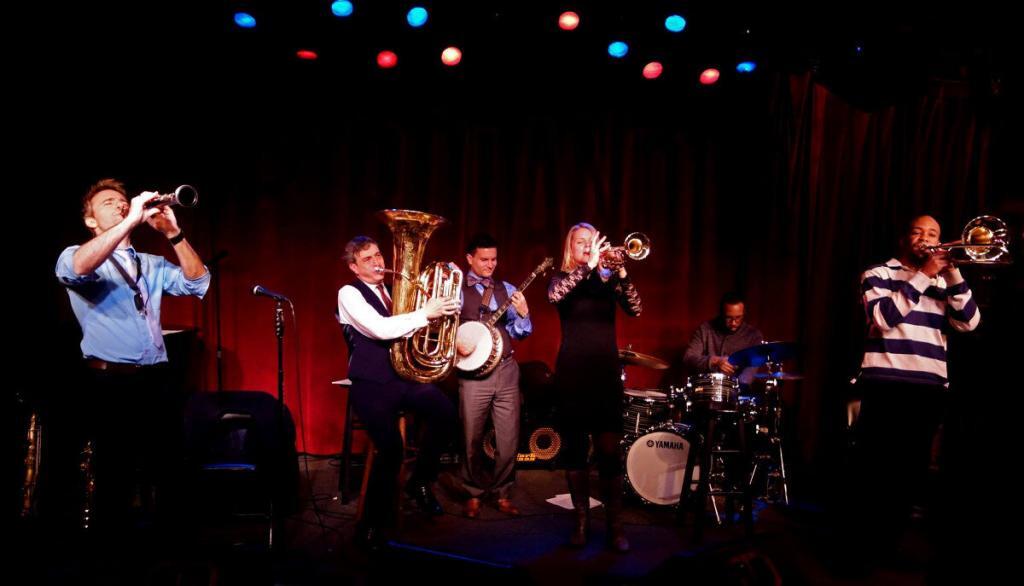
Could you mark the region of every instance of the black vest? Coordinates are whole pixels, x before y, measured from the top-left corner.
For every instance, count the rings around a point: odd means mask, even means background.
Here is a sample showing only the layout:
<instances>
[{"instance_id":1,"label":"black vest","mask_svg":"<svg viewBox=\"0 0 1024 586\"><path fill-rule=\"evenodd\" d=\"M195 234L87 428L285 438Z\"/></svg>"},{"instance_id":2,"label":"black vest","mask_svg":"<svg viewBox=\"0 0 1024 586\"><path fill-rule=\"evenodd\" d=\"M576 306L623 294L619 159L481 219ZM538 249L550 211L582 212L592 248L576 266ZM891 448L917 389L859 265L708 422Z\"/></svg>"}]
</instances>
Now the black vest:
<instances>
[{"instance_id":1,"label":"black vest","mask_svg":"<svg viewBox=\"0 0 1024 586\"><path fill-rule=\"evenodd\" d=\"M467 286L463 290L464 294L461 315L461 321L484 321L490 318L493 313L490 309L482 305L483 297L481 293L477 291L476 286ZM495 326L499 331L503 340L503 359L512 354L511 338L505 326L510 320L510 313L516 311L511 305L504 315L496 322ZM499 309L508 299L508 294L503 281L494 279L493 297Z\"/></svg>"},{"instance_id":2,"label":"black vest","mask_svg":"<svg viewBox=\"0 0 1024 586\"><path fill-rule=\"evenodd\" d=\"M354 381L363 380L385 383L393 381L399 378L390 362L389 350L394 340L378 340L367 337L348 323L343 326L349 353L349 364L348 377ZM367 302L381 315L387 317L391 315L372 289L360 280L356 280L348 284L358 289Z\"/></svg>"}]
</instances>

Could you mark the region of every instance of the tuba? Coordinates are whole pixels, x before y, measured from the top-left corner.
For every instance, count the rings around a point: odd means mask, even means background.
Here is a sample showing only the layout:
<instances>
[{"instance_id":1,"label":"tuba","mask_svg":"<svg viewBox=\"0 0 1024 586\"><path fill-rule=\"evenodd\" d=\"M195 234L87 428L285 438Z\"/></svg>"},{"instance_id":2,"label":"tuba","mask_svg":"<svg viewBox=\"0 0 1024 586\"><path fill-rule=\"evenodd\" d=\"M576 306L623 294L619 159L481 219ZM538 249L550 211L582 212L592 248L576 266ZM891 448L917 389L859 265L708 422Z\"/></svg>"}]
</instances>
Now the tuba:
<instances>
[{"instance_id":1,"label":"tuba","mask_svg":"<svg viewBox=\"0 0 1024 586\"><path fill-rule=\"evenodd\" d=\"M426 243L435 229L448 222L442 217L418 211L390 209L378 212L378 216L391 230L394 241L394 270L387 271L395 274L392 292L393 315L419 310L428 299L436 297L451 297L459 295L463 279L463 272L452 263L435 262L420 270ZM405 379L423 383L435 382L446 377L453 370L457 358L455 341L459 323L459 313L436 318L410 336L394 341L390 349L391 362L397 374Z\"/></svg>"}]
</instances>

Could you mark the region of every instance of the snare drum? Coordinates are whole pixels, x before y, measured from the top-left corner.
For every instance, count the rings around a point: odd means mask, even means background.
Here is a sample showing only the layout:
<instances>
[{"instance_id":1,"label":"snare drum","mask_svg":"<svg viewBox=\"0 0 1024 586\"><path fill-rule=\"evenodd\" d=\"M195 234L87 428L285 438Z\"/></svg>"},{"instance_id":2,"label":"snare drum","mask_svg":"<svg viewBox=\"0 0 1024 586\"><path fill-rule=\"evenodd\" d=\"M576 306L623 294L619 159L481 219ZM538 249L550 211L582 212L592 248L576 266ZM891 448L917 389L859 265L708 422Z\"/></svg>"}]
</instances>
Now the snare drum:
<instances>
[{"instance_id":1,"label":"snare drum","mask_svg":"<svg viewBox=\"0 0 1024 586\"><path fill-rule=\"evenodd\" d=\"M623 417L624 434L628 438L634 438L646 432L652 427L669 421L671 403L669 394L656 389L625 389Z\"/></svg>"},{"instance_id":2,"label":"snare drum","mask_svg":"<svg viewBox=\"0 0 1024 586\"><path fill-rule=\"evenodd\" d=\"M693 430L689 425L674 423L665 423L640 436L629 444L625 455L626 480L627 486L646 503L660 505L674 505L678 503L683 484L687 461L690 451L696 443ZM699 479L700 469L695 463L691 487L695 491Z\"/></svg>"},{"instance_id":3,"label":"snare drum","mask_svg":"<svg viewBox=\"0 0 1024 586\"><path fill-rule=\"evenodd\" d=\"M699 408L703 407L714 411L729 412L736 411L738 403L740 385L737 378L720 373L708 373L689 377L687 383L687 393L688 399L693 406Z\"/></svg>"}]
</instances>

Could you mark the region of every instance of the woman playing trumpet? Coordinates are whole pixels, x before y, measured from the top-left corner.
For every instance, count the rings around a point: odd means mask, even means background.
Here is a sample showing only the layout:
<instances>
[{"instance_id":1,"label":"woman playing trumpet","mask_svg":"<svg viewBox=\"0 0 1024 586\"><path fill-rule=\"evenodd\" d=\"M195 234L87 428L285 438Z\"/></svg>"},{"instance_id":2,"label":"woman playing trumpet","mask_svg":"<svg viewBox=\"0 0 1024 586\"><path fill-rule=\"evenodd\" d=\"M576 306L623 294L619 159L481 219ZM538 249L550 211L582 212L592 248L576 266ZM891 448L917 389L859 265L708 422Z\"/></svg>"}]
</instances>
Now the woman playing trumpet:
<instances>
[{"instance_id":1,"label":"woman playing trumpet","mask_svg":"<svg viewBox=\"0 0 1024 586\"><path fill-rule=\"evenodd\" d=\"M629 543L624 534L619 516L622 506L622 465L619 449L623 428L622 415L623 387L620 375L615 324L617 303L629 315L635 317L641 313L641 300L629 277L623 262L621 249L611 249L604 238L591 224L579 223L570 228L565 241L561 270L552 277L548 291L548 300L557 305L561 326L561 342L556 364L556 386L559 390L568 484L575 511L576 524L569 542L575 546L585 546L589 530L589 473L587 469L588 434L592 437L600 481L602 499L605 504L609 547L621 552L628 551Z\"/></svg>"}]
</instances>

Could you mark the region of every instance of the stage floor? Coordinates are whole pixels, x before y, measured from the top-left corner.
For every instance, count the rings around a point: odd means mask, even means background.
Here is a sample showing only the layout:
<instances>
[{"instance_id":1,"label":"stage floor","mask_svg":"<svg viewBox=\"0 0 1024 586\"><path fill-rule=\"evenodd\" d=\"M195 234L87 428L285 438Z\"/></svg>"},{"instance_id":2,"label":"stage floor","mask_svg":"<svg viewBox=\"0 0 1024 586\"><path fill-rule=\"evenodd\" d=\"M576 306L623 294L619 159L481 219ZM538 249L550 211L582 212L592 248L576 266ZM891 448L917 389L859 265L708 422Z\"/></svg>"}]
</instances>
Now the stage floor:
<instances>
[{"instance_id":1,"label":"stage floor","mask_svg":"<svg viewBox=\"0 0 1024 586\"><path fill-rule=\"evenodd\" d=\"M603 508L593 510L591 543L583 550L565 546L571 523L571 513L545 501L567 490L562 470L519 470L513 499L523 515L512 519L485 505L478 520L462 517L461 497L452 488L452 470L443 474L436 492L447 513L441 517L427 518L406 501L399 536L385 549L371 556L352 545L357 490L342 504L337 493L338 461L330 458L301 458L300 511L286 519L282 550L272 555L266 547L266 525L258 521L214 524L186 539L133 539L112 549L82 534L68 535L33 526L14 547L19 560L13 583L94 584L254 585L390 584L412 580L490 586L497 584L763 584L924 584L927 555L921 527L909 532L902 560L855 576L840 571L833 539L819 510L795 503L788 507L755 503L754 535L746 536L740 522L718 526L709 516L702 541L694 542L692 524L680 526L671 507L652 507L627 498L624 520L633 551L621 555L606 549Z\"/></svg>"}]
</instances>

